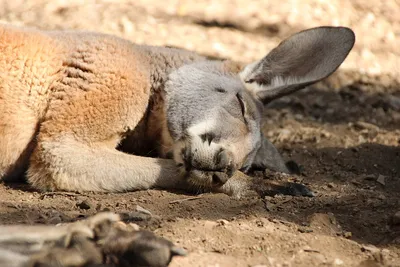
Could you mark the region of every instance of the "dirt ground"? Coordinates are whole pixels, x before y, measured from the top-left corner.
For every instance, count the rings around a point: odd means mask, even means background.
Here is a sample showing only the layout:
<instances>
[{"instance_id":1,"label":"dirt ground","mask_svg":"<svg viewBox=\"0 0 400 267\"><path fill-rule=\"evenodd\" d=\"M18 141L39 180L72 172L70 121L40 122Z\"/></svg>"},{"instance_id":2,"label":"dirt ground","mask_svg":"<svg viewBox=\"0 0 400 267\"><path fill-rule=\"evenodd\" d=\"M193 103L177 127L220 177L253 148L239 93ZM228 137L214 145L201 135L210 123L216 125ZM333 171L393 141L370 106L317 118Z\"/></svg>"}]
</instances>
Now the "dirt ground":
<instances>
[{"instance_id":1,"label":"dirt ground","mask_svg":"<svg viewBox=\"0 0 400 267\"><path fill-rule=\"evenodd\" d=\"M152 216L136 218L139 225L171 240L189 251L189 256L173 259L171 267L186 266L272 266L400 266L400 69L400 51L397 47L400 42L400 0L347 1L343 0L265 1L201 1L176 0L166 1L145 0L119 1L113 0L83 1L44 1L0 0L0 21L49 29L88 29L115 34L139 43L176 46L212 56L250 62L263 56L283 38L294 32L310 27L322 25L338 25L349 26L356 32L356 46L338 72L328 79L310 88L271 103L265 113L264 133L282 152L285 158L295 160L302 167L302 174L289 178L305 183L318 194L313 198L278 196L264 198L248 197L237 200L221 194L188 195L184 193L155 190L117 194L48 194L36 192L22 184L0 184L0 224L22 223L27 224L39 223L52 224L79 219L105 209L118 212L131 212L139 206L151 211Z\"/></svg>"}]
</instances>

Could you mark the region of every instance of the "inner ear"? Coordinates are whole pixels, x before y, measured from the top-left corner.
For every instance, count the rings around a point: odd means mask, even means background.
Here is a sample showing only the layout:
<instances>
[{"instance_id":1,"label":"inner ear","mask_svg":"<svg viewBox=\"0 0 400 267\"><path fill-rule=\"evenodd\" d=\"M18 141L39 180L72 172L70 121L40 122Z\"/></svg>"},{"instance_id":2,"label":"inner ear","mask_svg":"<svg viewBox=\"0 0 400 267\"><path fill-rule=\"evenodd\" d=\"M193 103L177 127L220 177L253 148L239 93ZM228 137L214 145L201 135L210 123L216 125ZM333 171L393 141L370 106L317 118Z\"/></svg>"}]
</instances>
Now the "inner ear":
<instances>
[{"instance_id":1,"label":"inner ear","mask_svg":"<svg viewBox=\"0 0 400 267\"><path fill-rule=\"evenodd\" d=\"M239 74L249 91L260 100L265 103L281 96L286 95L325 78L331 74L339 67L353 47L355 40L355 35L349 28L341 27L319 27L300 32L288 38L282 42L266 56L261 60L246 66L244 70Z\"/></svg>"}]
</instances>

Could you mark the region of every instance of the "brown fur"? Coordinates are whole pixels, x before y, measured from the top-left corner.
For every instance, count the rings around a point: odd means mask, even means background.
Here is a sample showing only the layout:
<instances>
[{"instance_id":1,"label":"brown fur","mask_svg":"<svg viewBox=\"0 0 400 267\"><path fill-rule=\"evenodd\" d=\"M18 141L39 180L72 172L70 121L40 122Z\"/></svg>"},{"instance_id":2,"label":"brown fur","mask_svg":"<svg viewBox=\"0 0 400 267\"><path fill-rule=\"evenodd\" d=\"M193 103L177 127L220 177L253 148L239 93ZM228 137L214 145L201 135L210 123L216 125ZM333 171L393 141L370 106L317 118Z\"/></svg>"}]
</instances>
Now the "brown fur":
<instances>
[{"instance_id":1,"label":"brown fur","mask_svg":"<svg viewBox=\"0 0 400 267\"><path fill-rule=\"evenodd\" d=\"M0 101L0 152L2 156L0 160L0 176L10 179L21 175L21 171L27 168L29 158L28 180L35 187L42 190L78 190L119 191L129 189L129 180L143 179L143 183L134 189L146 188L152 185L162 169L165 175L175 175L177 171L174 165L161 159L147 158L130 155L114 150L127 135L126 148L132 152L148 153L142 143L151 144L162 135L169 142L164 126L158 121L163 121L160 103L163 97L159 94L169 71L185 63L204 59L192 53L164 48L137 46L125 40L113 36L94 33L66 32L46 32L4 25L0 25L0 92L1 96ZM150 177L148 182L143 176ZM79 179L71 179L72 175Z\"/></svg>"}]
</instances>

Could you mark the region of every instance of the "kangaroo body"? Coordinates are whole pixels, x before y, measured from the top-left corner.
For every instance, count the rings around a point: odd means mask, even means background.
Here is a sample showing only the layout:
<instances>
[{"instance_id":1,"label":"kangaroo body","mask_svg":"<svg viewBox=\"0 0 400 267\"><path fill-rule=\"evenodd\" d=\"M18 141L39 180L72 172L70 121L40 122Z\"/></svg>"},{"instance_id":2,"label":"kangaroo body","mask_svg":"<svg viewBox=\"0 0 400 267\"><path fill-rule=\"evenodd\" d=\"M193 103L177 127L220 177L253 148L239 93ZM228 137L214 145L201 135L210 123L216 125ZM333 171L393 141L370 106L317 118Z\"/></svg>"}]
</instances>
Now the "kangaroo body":
<instances>
[{"instance_id":1,"label":"kangaroo body","mask_svg":"<svg viewBox=\"0 0 400 267\"><path fill-rule=\"evenodd\" d=\"M304 70L294 69L295 75L289 77L290 67L276 66L277 75L261 60L245 67L229 61L210 61L197 54L178 49L137 45L117 37L98 33L70 31L42 31L0 24L0 155L0 179L15 180L26 174L27 180L36 188L41 190L98 191L113 192L144 189L153 187L170 188L188 188L192 186L235 194L249 188L249 179L234 177L240 170L245 171L254 166L284 172L288 171L278 152L262 135L260 128L260 117L262 104L282 95L290 93L325 77L334 71L346 57L354 42L354 37L347 28L327 28L327 38L342 36L342 41L336 41L341 48L331 41L318 43L320 49L313 58L308 58L308 50L293 61L306 60L312 61ZM291 55L277 60L289 65ZM324 64L328 65L327 70L317 70Z\"/></svg>"}]
</instances>

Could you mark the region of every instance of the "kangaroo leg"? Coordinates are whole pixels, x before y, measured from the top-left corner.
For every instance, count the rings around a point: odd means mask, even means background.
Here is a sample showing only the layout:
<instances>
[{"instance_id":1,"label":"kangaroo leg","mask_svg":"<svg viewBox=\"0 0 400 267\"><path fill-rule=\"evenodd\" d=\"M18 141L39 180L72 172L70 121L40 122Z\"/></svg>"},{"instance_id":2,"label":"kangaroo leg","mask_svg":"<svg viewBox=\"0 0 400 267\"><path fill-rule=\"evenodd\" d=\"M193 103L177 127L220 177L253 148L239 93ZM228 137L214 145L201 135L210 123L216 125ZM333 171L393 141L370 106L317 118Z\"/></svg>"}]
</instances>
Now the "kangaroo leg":
<instances>
[{"instance_id":1,"label":"kangaroo leg","mask_svg":"<svg viewBox=\"0 0 400 267\"><path fill-rule=\"evenodd\" d=\"M42 190L92 191L116 192L146 189L154 187L169 188L185 188L185 183L176 164L173 160L150 158L131 155L103 146L91 146L77 141L69 137L65 137L50 141L40 141L32 156L29 169L27 174L29 182L35 187Z\"/></svg>"},{"instance_id":2,"label":"kangaroo leg","mask_svg":"<svg viewBox=\"0 0 400 267\"><path fill-rule=\"evenodd\" d=\"M0 117L0 179L7 181L13 181L21 179L27 167L29 156L32 150L34 143L34 137L37 131L37 119L32 115L31 111L21 105L7 106L0 100L1 112Z\"/></svg>"},{"instance_id":3,"label":"kangaroo leg","mask_svg":"<svg viewBox=\"0 0 400 267\"><path fill-rule=\"evenodd\" d=\"M71 54L69 59L65 59L63 75L59 80L53 83L53 89L46 114L40 126L40 131L37 137L37 144L30 159L30 164L27 174L28 181L35 187L42 190L101 191L110 192L144 189L152 187L176 188L181 181L178 168L172 160L168 160L142 157L126 154L115 149L118 145L124 133L135 128L146 112L150 95L150 75L138 52L120 43L115 43L111 40L104 43L111 49L92 49L100 46L95 39L80 43L79 51ZM86 52L83 57L80 51Z\"/></svg>"}]
</instances>

